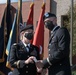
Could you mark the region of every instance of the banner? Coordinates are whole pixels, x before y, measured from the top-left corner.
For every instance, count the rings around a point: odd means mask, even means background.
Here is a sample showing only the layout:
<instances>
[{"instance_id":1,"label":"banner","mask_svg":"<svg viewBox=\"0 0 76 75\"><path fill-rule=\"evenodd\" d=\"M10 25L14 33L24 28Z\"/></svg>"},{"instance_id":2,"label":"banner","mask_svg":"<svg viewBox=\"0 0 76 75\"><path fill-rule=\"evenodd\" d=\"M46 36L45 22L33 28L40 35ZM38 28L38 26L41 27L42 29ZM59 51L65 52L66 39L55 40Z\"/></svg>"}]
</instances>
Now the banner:
<instances>
[{"instance_id":1,"label":"banner","mask_svg":"<svg viewBox=\"0 0 76 75\"><path fill-rule=\"evenodd\" d=\"M43 16L45 12L45 3L43 3L41 10L40 17L39 18L37 27L34 35L33 44L39 47L40 51L40 56L42 60L43 58L44 46L44 29Z\"/></svg>"},{"instance_id":2,"label":"banner","mask_svg":"<svg viewBox=\"0 0 76 75\"><path fill-rule=\"evenodd\" d=\"M14 19L12 27L9 38L6 50L7 58L7 60L6 67L11 68L9 62L9 58L11 47L12 44L17 42L16 37L17 39L17 24L16 26L17 19L18 11L17 11L15 16Z\"/></svg>"},{"instance_id":3,"label":"banner","mask_svg":"<svg viewBox=\"0 0 76 75\"><path fill-rule=\"evenodd\" d=\"M30 9L27 21L27 26L29 24L33 25L33 20L34 8L34 3L32 2L30 6Z\"/></svg>"},{"instance_id":4,"label":"banner","mask_svg":"<svg viewBox=\"0 0 76 75\"><path fill-rule=\"evenodd\" d=\"M3 62L4 62L4 58L5 50L5 27L6 15L6 8L4 12L4 13L1 24L0 31L0 63Z\"/></svg>"}]
</instances>

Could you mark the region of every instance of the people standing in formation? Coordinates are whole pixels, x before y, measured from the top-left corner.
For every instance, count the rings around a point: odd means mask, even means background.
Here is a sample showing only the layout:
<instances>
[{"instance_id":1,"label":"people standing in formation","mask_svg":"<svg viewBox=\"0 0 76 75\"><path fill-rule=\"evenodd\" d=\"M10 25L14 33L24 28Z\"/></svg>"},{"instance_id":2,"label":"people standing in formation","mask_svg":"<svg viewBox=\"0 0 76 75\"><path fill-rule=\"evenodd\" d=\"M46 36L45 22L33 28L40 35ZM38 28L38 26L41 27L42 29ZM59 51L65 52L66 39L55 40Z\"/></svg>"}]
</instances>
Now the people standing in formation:
<instances>
[{"instance_id":1,"label":"people standing in formation","mask_svg":"<svg viewBox=\"0 0 76 75\"><path fill-rule=\"evenodd\" d=\"M12 75L37 75L37 70L35 62L33 59L34 58L36 58L38 61L40 59L38 47L35 46L30 43L30 41L33 37L33 25L25 25L27 26L24 25L20 27L20 42L18 43L14 43L11 48L10 52L10 56L9 61L12 68L14 68L13 72L12 70Z\"/></svg>"},{"instance_id":2,"label":"people standing in formation","mask_svg":"<svg viewBox=\"0 0 76 75\"><path fill-rule=\"evenodd\" d=\"M57 25L57 18L55 14L48 12L46 12L43 17L44 24L46 28L50 30L51 33L49 41L48 50L48 57L47 58L43 60L39 60L36 64L38 71L40 71L41 73L42 69L47 68L48 68L48 74L51 75L71 75L71 70L69 58L70 48L70 36L68 31L65 27L61 27Z\"/></svg>"}]
</instances>

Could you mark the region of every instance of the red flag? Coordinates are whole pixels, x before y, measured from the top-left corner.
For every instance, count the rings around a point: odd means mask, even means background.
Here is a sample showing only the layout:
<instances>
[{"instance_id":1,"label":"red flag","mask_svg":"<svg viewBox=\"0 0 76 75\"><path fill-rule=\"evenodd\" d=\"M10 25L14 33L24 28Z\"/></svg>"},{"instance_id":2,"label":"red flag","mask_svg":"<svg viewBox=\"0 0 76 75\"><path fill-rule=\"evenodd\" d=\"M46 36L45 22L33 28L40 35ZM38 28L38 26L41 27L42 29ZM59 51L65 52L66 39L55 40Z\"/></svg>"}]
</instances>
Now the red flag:
<instances>
[{"instance_id":1,"label":"red flag","mask_svg":"<svg viewBox=\"0 0 76 75\"><path fill-rule=\"evenodd\" d=\"M30 6L30 9L27 21L27 26L29 24L33 25L33 20L34 8L34 3L32 2ZM33 38L30 42L32 43L33 42Z\"/></svg>"},{"instance_id":2,"label":"red flag","mask_svg":"<svg viewBox=\"0 0 76 75\"><path fill-rule=\"evenodd\" d=\"M27 25L30 24L34 25L33 24L33 17L34 11L33 13L34 9L34 3L32 2L31 6L30 4L30 9L27 21Z\"/></svg>"},{"instance_id":3,"label":"red flag","mask_svg":"<svg viewBox=\"0 0 76 75\"><path fill-rule=\"evenodd\" d=\"M45 3L43 3L41 10L41 11L38 23L36 30L34 35L33 44L39 47L40 51L40 55L41 59L43 58L44 46L44 29L43 16L45 12Z\"/></svg>"}]
</instances>

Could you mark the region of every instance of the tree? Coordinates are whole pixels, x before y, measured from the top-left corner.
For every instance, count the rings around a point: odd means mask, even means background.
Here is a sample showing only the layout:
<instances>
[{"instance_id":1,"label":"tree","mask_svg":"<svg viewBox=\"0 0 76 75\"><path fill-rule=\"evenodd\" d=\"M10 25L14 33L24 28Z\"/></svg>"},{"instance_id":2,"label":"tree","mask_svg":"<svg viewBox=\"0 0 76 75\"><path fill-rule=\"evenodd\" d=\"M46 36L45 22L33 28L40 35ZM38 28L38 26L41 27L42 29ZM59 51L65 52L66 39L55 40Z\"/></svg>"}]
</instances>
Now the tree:
<instances>
[{"instance_id":1,"label":"tree","mask_svg":"<svg viewBox=\"0 0 76 75\"><path fill-rule=\"evenodd\" d=\"M75 56L76 54L76 3L73 8L73 56ZM64 26L68 28L69 32L70 31L70 27L71 17L71 8L70 8L67 13L66 16L67 14L67 19L65 19L64 24Z\"/></svg>"}]
</instances>

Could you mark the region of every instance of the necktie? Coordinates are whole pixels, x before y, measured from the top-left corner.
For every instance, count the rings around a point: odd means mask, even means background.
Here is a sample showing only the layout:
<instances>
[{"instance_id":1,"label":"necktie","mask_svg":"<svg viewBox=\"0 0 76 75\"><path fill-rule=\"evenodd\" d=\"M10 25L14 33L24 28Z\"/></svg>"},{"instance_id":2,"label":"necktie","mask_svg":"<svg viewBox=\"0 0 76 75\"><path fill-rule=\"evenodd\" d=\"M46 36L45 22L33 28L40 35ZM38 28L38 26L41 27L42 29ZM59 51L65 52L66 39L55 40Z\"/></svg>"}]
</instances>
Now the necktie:
<instances>
[{"instance_id":1,"label":"necktie","mask_svg":"<svg viewBox=\"0 0 76 75\"><path fill-rule=\"evenodd\" d=\"M27 52L29 52L29 46L28 45L26 46Z\"/></svg>"}]
</instances>

